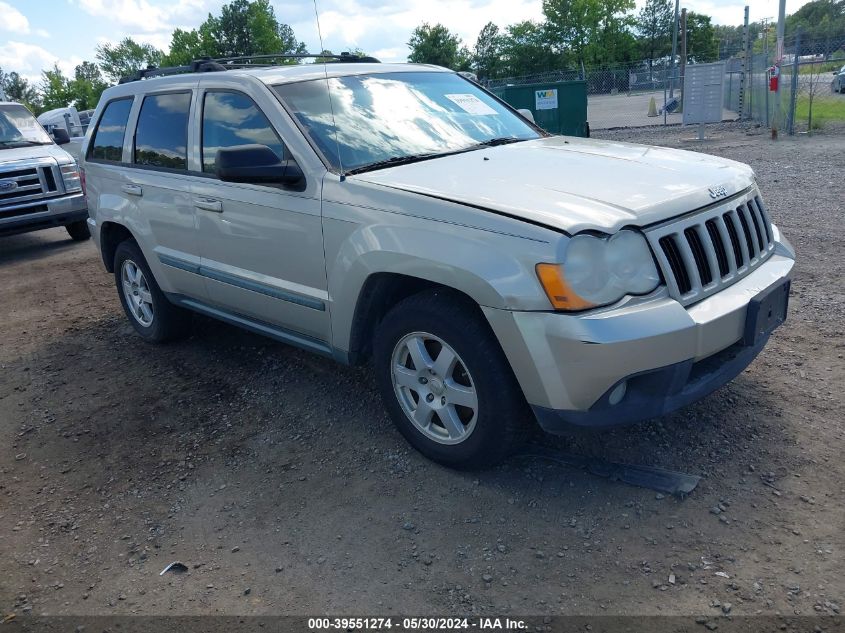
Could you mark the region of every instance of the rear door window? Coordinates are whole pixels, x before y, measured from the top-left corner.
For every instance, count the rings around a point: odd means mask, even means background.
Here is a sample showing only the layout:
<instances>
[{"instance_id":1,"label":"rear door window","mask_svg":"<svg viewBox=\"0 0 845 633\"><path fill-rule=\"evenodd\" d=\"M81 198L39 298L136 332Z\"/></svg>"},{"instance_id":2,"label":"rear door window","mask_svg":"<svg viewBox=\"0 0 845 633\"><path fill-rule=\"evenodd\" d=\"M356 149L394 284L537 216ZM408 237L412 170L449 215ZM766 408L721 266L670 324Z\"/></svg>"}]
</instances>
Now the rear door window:
<instances>
[{"instance_id":1,"label":"rear door window","mask_svg":"<svg viewBox=\"0 0 845 633\"><path fill-rule=\"evenodd\" d=\"M134 164L167 169L187 170L187 149L188 123L191 100L191 92L181 92L146 96L142 104L135 133L134 152Z\"/></svg>"},{"instance_id":2,"label":"rear door window","mask_svg":"<svg viewBox=\"0 0 845 633\"><path fill-rule=\"evenodd\" d=\"M122 161L122 152L129 113L133 102L133 98L125 98L109 102L105 108L96 128L88 155L89 159L117 162Z\"/></svg>"},{"instance_id":3,"label":"rear door window","mask_svg":"<svg viewBox=\"0 0 845 633\"><path fill-rule=\"evenodd\" d=\"M216 153L220 149L249 144L261 144L270 147L282 161L288 158L284 145L267 118L253 101L246 95L234 92L210 91L205 94L203 106L202 135L202 168L204 172L214 173L216 165Z\"/></svg>"}]
</instances>

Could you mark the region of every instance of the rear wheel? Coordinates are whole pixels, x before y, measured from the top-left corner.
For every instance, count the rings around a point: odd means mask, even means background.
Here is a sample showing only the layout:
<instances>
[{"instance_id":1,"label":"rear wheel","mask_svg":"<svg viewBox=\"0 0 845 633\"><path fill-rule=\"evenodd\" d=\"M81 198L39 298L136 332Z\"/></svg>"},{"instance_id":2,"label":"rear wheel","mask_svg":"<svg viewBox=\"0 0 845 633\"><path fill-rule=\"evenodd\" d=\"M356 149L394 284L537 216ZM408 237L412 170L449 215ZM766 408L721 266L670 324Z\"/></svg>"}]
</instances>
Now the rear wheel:
<instances>
[{"instance_id":1,"label":"rear wheel","mask_svg":"<svg viewBox=\"0 0 845 633\"><path fill-rule=\"evenodd\" d=\"M489 326L477 309L462 297L448 291L434 290L410 297L394 307L379 326L374 343L374 358L378 384L385 404L397 428L411 444L430 459L451 467L476 468L491 466L506 458L517 446L527 414L527 406L508 362Z\"/></svg>"},{"instance_id":2,"label":"rear wheel","mask_svg":"<svg viewBox=\"0 0 845 633\"><path fill-rule=\"evenodd\" d=\"M75 241L84 241L90 239L90 231L86 220L80 220L66 225L66 229L71 238Z\"/></svg>"},{"instance_id":3,"label":"rear wheel","mask_svg":"<svg viewBox=\"0 0 845 633\"><path fill-rule=\"evenodd\" d=\"M121 303L131 324L141 337L150 342L164 342L182 338L188 334L191 322L191 313L172 304L165 296L159 287L138 245L133 240L126 240L118 245L115 253L114 270L116 284Z\"/></svg>"}]
</instances>

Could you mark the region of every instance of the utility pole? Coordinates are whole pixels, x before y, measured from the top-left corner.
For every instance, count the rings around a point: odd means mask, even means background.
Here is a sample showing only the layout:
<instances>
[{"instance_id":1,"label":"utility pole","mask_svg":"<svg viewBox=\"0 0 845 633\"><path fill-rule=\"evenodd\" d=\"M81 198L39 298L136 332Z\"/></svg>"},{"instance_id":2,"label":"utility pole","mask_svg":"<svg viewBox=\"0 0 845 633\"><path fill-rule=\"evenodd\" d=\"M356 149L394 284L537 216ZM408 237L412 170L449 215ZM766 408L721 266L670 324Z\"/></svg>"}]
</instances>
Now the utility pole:
<instances>
[{"instance_id":1,"label":"utility pole","mask_svg":"<svg viewBox=\"0 0 845 633\"><path fill-rule=\"evenodd\" d=\"M678 34L679 6L679 0L675 0L674 17L672 39L672 54L670 70L671 77L670 82L669 98L670 100L674 97L675 75L675 66L676 62Z\"/></svg>"},{"instance_id":2,"label":"utility pole","mask_svg":"<svg viewBox=\"0 0 845 633\"><path fill-rule=\"evenodd\" d=\"M779 9L777 29L777 46L775 58L775 65L779 70L783 60L784 46L785 14L785 6L786 0L779 0ZM772 127L772 139L777 141L778 131L781 121L781 85L780 78L778 78L778 88L775 94L775 104L774 121ZM795 71L797 73L797 65Z\"/></svg>"},{"instance_id":3,"label":"utility pole","mask_svg":"<svg viewBox=\"0 0 845 633\"><path fill-rule=\"evenodd\" d=\"M681 11L680 30L681 45L680 74L681 84L680 85L682 107L683 105L684 91L683 91L685 72L687 61L687 9L683 8Z\"/></svg>"},{"instance_id":4,"label":"utility pole","mask_svg":"<svg viewBox=\"0 0 845 633\"><path fill-rule=\"evenodd\" d=\"M750 62L749 53L750 49L749 34L749 6L746 5L744 9L744 18L742 64L742 73L740 77L740 85L738 113L740 119L747 118L750 113L750 109L745 105L746 93L746 84L749 80Z\"/></svg>"},{"instance_id":5,"label":"utility pole","mask_svg":"<svg viewBox=\"0 0 845 633\"><path fill-rule=\"evenodd\" d=\"M762 29L764 40L764 53L767 65L769 58L769 43L768 38L769 22L769 18L762 18ZM770 123L770 107L769 102L770 100L768 87L767 85L765 93L766 95L765 103L766 113L766 126L769 127Z\"/></svg>"}]
</instances>

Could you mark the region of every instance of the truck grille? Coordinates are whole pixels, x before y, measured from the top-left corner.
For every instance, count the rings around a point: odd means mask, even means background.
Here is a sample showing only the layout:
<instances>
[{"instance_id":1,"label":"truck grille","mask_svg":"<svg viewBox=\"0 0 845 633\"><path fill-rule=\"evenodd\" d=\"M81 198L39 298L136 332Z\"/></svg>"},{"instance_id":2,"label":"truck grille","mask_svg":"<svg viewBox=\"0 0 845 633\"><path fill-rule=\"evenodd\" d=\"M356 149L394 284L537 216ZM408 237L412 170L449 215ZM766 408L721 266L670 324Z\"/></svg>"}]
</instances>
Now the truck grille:
<instances>
[{"instance_id":1,"label":"truck grille","mask_svg":"<svg viewBox=\"0 0 845 633\"><path fill-rule=\"evenodd\" d=\"M748 274L768 258L775 249L770 219L759 194L755 191L740 199L739 203L735 200L647 231L646 234L657 259L671 296L683 304L688 305L715 293Z\"/></svg>"},{"instance_id":2,"label":"truck grille","mask_svg":"<svg viewBox=\"0 0 845 633\"><path fill-rule=\"evenodd\" d=\"M46 159L12 164L0 167L0 181L13 181L16 186L10 189L0 189L0 217L8 217L16 215L23 215L41 211L43 206L42 201L46 198L63 194L60 189L61 177L56 163L51 159Z\"/></svg>"}]
</instances>

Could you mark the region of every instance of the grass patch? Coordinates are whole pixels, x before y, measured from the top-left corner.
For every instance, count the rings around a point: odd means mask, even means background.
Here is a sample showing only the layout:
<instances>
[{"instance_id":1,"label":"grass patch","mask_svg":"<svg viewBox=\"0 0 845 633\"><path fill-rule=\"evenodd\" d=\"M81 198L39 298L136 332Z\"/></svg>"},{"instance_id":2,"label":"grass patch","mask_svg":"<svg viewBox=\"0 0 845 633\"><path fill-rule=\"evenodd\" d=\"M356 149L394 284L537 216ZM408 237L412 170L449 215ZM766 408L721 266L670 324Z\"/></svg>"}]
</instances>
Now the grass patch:
<instances>
[{"instance_id":1,"label":"grass patch","mask_svg":"<svg viewBox=\"0 0 845 633\"><path fill-rule=\"evenodd\" d=\"M812 107L812 129L819 129L827 122L845 121L845 96L830 94L824 94L814 96ZM805 94L801 94L797 98L795 119L796 123L809 121L809 109L810 103L809 96Z\"/></svg>"}]
</instances>

